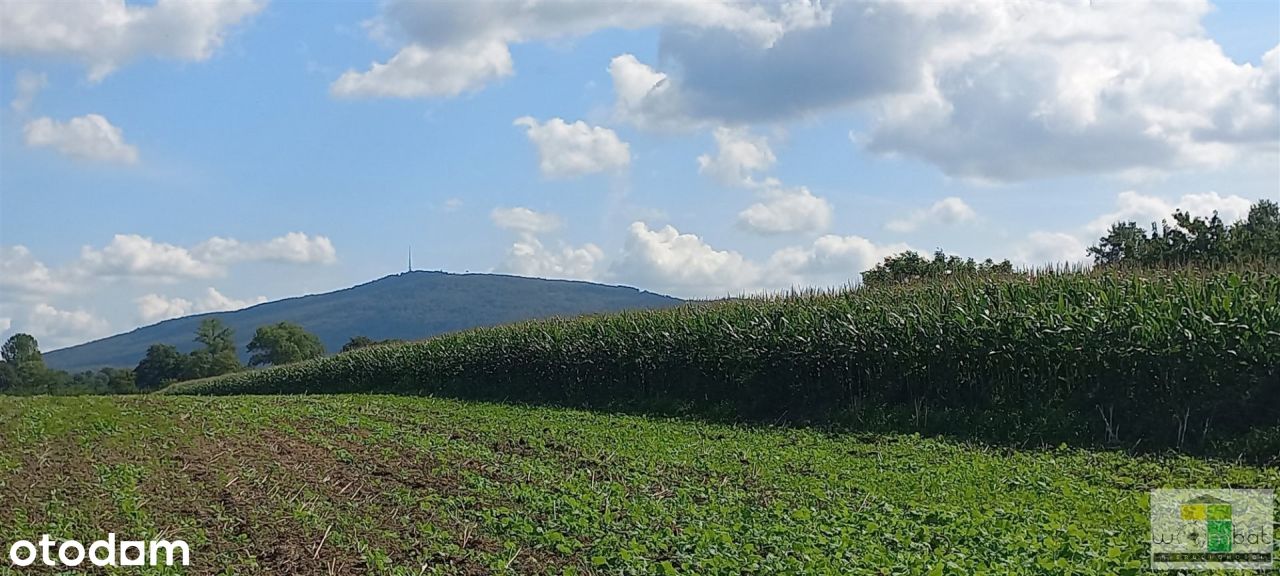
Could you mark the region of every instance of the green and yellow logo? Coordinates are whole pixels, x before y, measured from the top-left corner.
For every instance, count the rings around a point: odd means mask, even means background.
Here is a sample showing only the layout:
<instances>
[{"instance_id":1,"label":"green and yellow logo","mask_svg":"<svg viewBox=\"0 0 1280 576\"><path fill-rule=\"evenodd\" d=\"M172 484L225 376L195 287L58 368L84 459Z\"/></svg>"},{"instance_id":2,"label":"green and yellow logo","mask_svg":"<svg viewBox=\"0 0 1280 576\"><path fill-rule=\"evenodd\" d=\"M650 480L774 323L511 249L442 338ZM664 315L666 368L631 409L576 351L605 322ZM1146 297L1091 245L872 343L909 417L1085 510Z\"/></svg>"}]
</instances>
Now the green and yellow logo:
<instances>
[{"instance_id":1,"label":"green and yellow logo","mask_svg":"<svg viewBox=\"0 0 1280 576\"><path fill-rule=\"evenodd\" d=\"M1233 536L1232 507L1231 503L1208 495L1203 495L1199 497L1183 503L1180 509L1182 520L1198 523L1203 522L1205 547L1206 552L1213 553L1230 553L1232 549ZM1197 533L1193 532L1192 539L1197 539Z\"/></svg>"},{"instance_id":2,"label":"green and yellow logo","mask_svg":"<svg viewBox=\"0 0 1280 576\"><path fill-rule=\"evenodd\" d=\"M1151 532L1151 568L1158 570L1240 569L1265 570L1274 567L1274 518L1275 492L1267 489L1157 489L1149 493Z\"/></svg>"}]
</instances>

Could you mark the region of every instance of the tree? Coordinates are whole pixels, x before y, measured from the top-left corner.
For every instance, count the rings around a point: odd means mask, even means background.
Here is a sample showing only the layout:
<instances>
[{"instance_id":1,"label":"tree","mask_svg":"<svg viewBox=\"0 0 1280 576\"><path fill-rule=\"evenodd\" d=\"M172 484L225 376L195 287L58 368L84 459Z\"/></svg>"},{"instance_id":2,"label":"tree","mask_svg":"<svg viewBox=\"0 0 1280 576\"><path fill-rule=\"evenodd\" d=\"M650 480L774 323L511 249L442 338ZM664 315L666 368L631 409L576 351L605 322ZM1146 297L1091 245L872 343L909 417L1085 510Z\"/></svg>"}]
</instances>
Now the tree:
<instances>
[{"instance_id":1,"label":"tree","mask_svg":"<svg viewBox=\"0 0 1280 576\"><path fill-rule=\"evenodd\" d=\"M1280 261L1280 204L1270 200L1261 200L1252 206L1246 220L1233 228L1231 241L1233 250L1243 258L1253 260Z\"/></svg>"},{"instance_id":2,"label":"tree","mask_svg":"<svg viewBox=\"0 0 1280 576\"><path fill-rule=\"evenodd\" d=\"M13 366L6 362L0 362L0 394L6 393L18 389L22 384L20 377L17 371Z\"/></svg>"},{"instance_id":3,"label":"tree","mask_svg":"<svg viewBox=\"0 0 1280 576\"><path fill-rule=\"evenodd\" d=\"M44 365L41 353L39 349L37 340L31 335L23 333L16 333L9 338L0 350L0 356L7 363L16 368L29 363L39 363L40 367Z\"/></svg>"},{"instance_id":4,"label":"tree","mask_svg":"<svg viewBox=\"0 0 1280 576\"><path fill-rule=\"evenodd\" d=\"M353 337L341 348L340 352L348 352L353 350L370 346L377 344L377 341L362 335Z\"/></svg>"},{"instance_id":5,"label":"tree","mask_svg":"<svg viewBox=\"0 0 1280 576\"><path fill-rule=\"evenodd\" d=\"M228 350L234 351L234 330L217 318L205 318L197 329L194 341L203 345L212 355Z\"/></svg>"},{"instance_id":6,"label":"tree","mask_svg":"<svg viewBox=\"0 0 1280 576\"><path fill-rule=\"evenodd\" d=\"M965 259L958 256L945 254L942 250L937 250L931 260L924 258L914 251L908 251L887 257L873 268L862 273L863 283L868 286L887 285L901 283L926 278L959 277L963 276L1009 274L1013 272L1013 264L1007 260L997 263L990 258L978 263L971 258Z\"/></svg>"},{"instance_id":7,"label":"tree","mask_svg":"<svg viewBox=\"0 0 1280 576\"><path fill-rule=\"evenodd\" d=\"M281 322L273 325L263 326L258 328L253 339L246 348L251 355L249 364L253 366L266 365L281 365L323 356L324 348L318 337L308 332L300 325L289 322Z\"/></svg>"},{"instance_id":8,"label":"tree","mask_svg":"<svg viewBox=\"0 0 1280 576\"><path fill-rule=\"evenodd\" d=\"M1246 220L1231 224L1226 223L1215 213L1210 217L1194 217L1180 210L1174 212L1171 225L1166 219L1159 224L1152 223L1149 233L1134 222L1124 222L1113 224L1106 235L1088 250L1096 265L1177 266L1192 264L1215 265L1239 262L1280 262L1280 207L1274 201L1262 200L1252 206Z\"/></svg>"},{"instance_id":9,"label":"tree","mask_svg":"<svg viewBox=\"0 0 1280 576\"><path fill-rule=\"evenodd\" d=\"M106 382L105 388L107 393L114 394L133 394L139 391L136 385L136 377L134 371L128 369L114 368L107 367L100 370L100 374L105 378Z\"/></svg>"},{"instance_id":10,"label":"tree","mask_svg":"<svg viewBox=\"0 0 1280 576\"><path fill-rule=\"evenodd\" d=\"M1148 258L1147 254L1151 251L1150 241L1143 229L1134 222L1113 223L1106 235L1100 238L1098 244L1087 249L1087 253L1091 255L1097 265L1104 265L1117 264L1123 261L1142 262ZM1155 233L1153 223L1153 234Z\"/></svg>"},{"instance_id":11,"label":"tree","mask_svg":"<svg viewBox=\"0 0 1280 576\"><path fill-rule=\"evenodd\" d=\"M188 378L199 378L222 375L239 370L241 366L234 344L234 330L216 318L205 318L201 323L196 332L195 342L202 344L203 348L192 352L189 357L184 376Z\"/></svg>"},{"instance_id":12,"label":"tree","mask_svg":"<svg viewBox=\"0 0 1280 576\"><path fill-rule=\"evenodd\" d=\"M12 379L9 387L11 391L21 391L29 393L48 392L50 374L44 363L37 341L33 336L23 333L18 333L11 336L0 349L0 357L12 370L12 374L4 376Z\"/></svg>"},{"instance_id":13,"label":"tree","mask_svg":"<svg viewBox=\"0 0 1280 576\"><path fill-rule=\"evenodd\" d=\"M181 379L186 371L186 359L174 346L162 344L154 344L148 348L145 356L134 369L134 379L137 390L145 392L157 390L174 381Z\"/></svg>"}]
</instances>

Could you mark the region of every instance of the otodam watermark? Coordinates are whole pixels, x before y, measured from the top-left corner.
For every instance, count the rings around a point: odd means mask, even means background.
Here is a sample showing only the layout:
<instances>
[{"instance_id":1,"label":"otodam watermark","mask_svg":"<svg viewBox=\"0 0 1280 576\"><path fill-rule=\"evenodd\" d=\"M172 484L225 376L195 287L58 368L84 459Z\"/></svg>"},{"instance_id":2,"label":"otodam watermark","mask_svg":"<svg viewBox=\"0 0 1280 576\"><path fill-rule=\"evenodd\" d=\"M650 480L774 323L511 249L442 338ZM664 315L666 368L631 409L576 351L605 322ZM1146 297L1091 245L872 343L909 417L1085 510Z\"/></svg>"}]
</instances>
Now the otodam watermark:
<instances>
[{"instance_id":1,"label":"otodam watermark","mask_svg":"<svg viewBox=\"0 0 1280 576\"><path fill-rule=\"evenodd\" d=\"M105 539L85 544L75 540L56 539L46 533L37 540L19 540L7 545L7 560L14 567L44 566L49 567L77 567L82 566L113 567L172 566L189 566L190 552L187 543L181 540L152 540L148 541L119 539L115 533L109 533Z\"/></svg>"}]
</instances>

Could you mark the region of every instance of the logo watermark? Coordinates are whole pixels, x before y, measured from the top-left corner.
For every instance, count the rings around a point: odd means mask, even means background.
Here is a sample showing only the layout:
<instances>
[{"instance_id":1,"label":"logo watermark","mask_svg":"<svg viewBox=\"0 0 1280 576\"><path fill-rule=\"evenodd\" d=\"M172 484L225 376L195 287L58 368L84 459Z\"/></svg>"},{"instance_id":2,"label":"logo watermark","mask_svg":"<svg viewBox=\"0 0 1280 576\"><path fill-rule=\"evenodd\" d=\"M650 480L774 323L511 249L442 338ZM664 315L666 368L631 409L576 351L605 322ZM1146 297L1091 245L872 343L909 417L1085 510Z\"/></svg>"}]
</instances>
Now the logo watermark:
<instances>
[{"instance_id":1,"label":"logo watermark","mask_svg":"<svg viewBox=\"0 0 1280 576\"><path fill-rule=\"evenodd\" d=\"M1274 531L1275 495L1272 490L1220 489L1163 489L1151 491L1150 498L1151 547L1151 567L1156 570L1243 569L1265 570L1274 567L1275 536Z\"/></svg>"},{"instance_id":2,"label":"logo watermark","mask_svg":"<svg viewBox=\"0 0 1280 576\"><path fill-rule=\"evenodd\" d=\"M52 567L62 566L73 567L90 565L100 567L161 566L189 566L189 547L184 541L154 540L150 541L130 540L117 540L116 533L109 533L106 539L86 544L73 540L58 540L45 533L38 541L19 540L8 546L7 559L12 566L25 567L40 565Z\"/></svg>"}]
</instances>

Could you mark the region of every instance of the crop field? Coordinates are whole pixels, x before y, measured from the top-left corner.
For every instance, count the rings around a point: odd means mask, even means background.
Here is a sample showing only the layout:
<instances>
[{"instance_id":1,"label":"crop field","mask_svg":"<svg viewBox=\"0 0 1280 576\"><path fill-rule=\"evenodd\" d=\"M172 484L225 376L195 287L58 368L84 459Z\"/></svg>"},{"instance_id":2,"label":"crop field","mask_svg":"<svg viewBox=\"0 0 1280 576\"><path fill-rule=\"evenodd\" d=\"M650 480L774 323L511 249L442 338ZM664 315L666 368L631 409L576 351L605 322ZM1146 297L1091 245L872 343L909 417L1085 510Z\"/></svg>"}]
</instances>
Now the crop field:
<instances>
[{"instance_id":1,"label":"crop field","mask_svg":"<svg viewBox=\"0 0 1280 576\"><path fill-rule=\"evenodd\" d=\"M731 421L837 423L857 430L949 435L1015 444L1132 447L1246 458L1259 463L1280 463L1280 275L1271 269L1027 275L962 279L693 305L671 309L541 321L467 331L404 345L372 347L307 362L177 384L168 392L205 395L355 392L404 392L459 398L700 415Z\"/></svg>"},{"instance_id":2,"label":"crop field","mask_svg":"<svg viewBox=\"0 0 1280 576\"><path fill-rule=\"evenodd\" d=\"M183 539L193 548L189 573L206 574L942 574L1144 574L1148 551L1145 491L1158 487L1280 487L1280 470L1178 456L1140 457L1075 449L1013 450L904 435L836 435L810 429L728 426L700 422L416 397L337 395L333 396L12 398L0 403L0 534L11 539L48 532L62 538L93 540L108 531Z\"/></svg>"}]
</instances>

